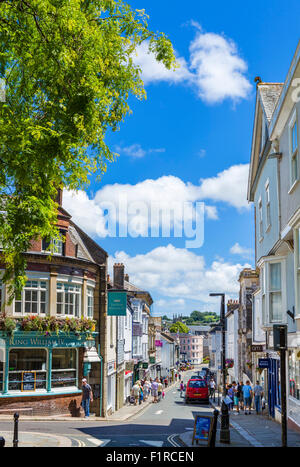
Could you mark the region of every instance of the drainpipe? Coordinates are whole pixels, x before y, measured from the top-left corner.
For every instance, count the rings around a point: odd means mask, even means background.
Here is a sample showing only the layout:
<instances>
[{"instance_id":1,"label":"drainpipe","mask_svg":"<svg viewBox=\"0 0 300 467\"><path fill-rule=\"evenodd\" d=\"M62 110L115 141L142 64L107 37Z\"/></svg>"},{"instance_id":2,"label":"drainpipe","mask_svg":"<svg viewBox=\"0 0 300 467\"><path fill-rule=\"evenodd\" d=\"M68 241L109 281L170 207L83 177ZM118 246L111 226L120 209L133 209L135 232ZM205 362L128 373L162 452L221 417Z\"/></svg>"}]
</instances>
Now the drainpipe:
<instances>
[{"instance_id":1,"label":"drainpipe","mask_svg":"<svg viewBox=\"0 0 300 467\"><path fill-rule=\"evenodd\" d=\"M100 418L102 415L102 390L103 372L103 359L101 355L100 354L100 344L98 344L98 355L100 359L100 399L99 412Z\"/></svg>"}]
</instances>

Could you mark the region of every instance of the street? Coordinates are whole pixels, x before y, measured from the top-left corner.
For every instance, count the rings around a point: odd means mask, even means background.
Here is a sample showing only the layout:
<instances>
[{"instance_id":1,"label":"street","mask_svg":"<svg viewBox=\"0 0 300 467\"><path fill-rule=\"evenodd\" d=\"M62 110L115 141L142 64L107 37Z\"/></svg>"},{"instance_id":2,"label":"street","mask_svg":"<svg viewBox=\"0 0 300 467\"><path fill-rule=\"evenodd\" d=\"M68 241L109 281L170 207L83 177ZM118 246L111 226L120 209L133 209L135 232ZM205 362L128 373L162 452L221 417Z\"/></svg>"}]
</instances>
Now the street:
<instances>
[{"instance_id":1,"label":"street","mask_svg":"<svg viewBox=\"0 0 300 467\"><path fill-rule=\"evenodd\" d=\"M70 421L33 421L20 417L19 424L19 447L36 445L35 433L39 435L39 446L50 447L64 446L75 447L166 447L183 446L176 435L184 432L193 430L194 422L194 416L198 413L209 414L213 411L207 404L199 403L185 404L184 397L180 398L179 381L166 394L166 398L155 404L151 404L139 414L126 422L96 421L82 419L78 420L70 419ZM9 440L13 435L13 421L1 421L0 422L0 433L7 441L9 446ZM183 374L183 382L187 381L192 372Z\"/></svg>"}]
</instances>

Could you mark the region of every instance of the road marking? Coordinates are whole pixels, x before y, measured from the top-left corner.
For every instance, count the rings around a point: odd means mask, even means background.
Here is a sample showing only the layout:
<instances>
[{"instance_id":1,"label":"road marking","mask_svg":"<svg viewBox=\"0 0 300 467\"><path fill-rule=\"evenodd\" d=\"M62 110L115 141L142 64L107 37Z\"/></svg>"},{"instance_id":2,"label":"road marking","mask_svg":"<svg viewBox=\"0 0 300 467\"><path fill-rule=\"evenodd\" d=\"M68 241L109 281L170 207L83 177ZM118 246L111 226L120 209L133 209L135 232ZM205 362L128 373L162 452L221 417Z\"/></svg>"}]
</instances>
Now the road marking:
<instances>
[{"instance_id":1,"label":"road marking","mask_svg":"<svg viewBox=\"0 0 300 467\"><path fill-rule=\"evenodd\" d=\"M185 430L188 430L193 431L194 428L186 427Z\"/></svg>"},{"instance_id":2,"label":"road marking","mask_svg":"<svg viewBox=\"0 0 300 467\"><path fill-rule=\"evenodd\" d=\"M177 435L178 434L172 434L174 435L170 435L167 439L170 444L176 447L181 447L181 445L177 443L176 442L174 439Z\"/></svg>"},{"instance_id":3,"label":"road marking","mask_svg":"<svg viewBox=\"0 0 300 467\"><path fill-rule=\"evenodd\" d=\"M98 446L104 447L106 445L111 441L110 439L100 440L102 439L92 438L87 438L87 442L88 441Z\"/></svg>"},{"instance_id":4,"label":"road marking","mask_svg":"<svg viewBox=\"0 0 300 467\"><path fill-rule=\"evenodd\" d=\"M159 415L164 412L162 411L164 410L158 410L160 411L155 412L155 415Z\"/></svg>"},{"instance_id":5,"label":"road marking","mask_svg":"<svg viewBox=\"0 0 300 467\"><path fill-rule=\"evenodd\" d=\"M162 446L164 442L165 441L152 441L144 440L140 440L140 442L141 442L154 447L162 447Z\"/></svg>"}]
</instances>

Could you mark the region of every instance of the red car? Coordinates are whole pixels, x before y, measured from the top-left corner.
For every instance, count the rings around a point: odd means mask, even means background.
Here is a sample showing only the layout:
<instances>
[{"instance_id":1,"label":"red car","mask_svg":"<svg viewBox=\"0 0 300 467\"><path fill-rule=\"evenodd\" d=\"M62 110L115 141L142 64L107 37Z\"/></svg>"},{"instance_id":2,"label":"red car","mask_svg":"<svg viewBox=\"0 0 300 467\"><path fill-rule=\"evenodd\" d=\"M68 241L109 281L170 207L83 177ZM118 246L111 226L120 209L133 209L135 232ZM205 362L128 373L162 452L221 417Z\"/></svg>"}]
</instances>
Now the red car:
<instances>
[{"instance_id":1,"label":"red car","mask_svg":"<svg viewBox=\"0 0 300 467\"><path fill-rule=\"evenodd\" d=\"M205 380L194 379L190 379L187 384L186 388L185 397L185 402L187 403L190 401L195 400L193 401L198 400L202 401L206 403L209 403L209 393L208 386Z\"/></svg>"}]
</instances>

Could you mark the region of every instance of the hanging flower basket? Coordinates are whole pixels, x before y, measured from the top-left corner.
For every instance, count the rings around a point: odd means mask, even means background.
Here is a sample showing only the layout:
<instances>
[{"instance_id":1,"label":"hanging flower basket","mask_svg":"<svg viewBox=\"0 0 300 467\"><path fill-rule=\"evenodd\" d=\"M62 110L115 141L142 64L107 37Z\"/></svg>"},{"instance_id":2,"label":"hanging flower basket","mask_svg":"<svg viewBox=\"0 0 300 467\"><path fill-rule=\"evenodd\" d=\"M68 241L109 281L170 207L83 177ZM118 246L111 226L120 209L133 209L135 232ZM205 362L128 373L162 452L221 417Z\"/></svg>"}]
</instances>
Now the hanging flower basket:
<instances>
[{"instance_id":1,"label":"hanging flower basket","mask_svg":"<svg viewBox=\"0 0 300 467\"><path fill-rule=\"evenodd\" d=\"M247 361L246 364L248 367L249 368L251 369L253 367L253 363L251 361Z\"/></svg>"},{"instance_id":2,"label":"hanging flower basket","mask_svg":"<svg viewBox=\"0 0 300 467\"><path fill-rule=\"evenodd\" d=\"M226 359L225 362L225 367L228 368L226 369L233 368L234 364L234 360L232 359Z\"/></svg>"}]
</instances>

